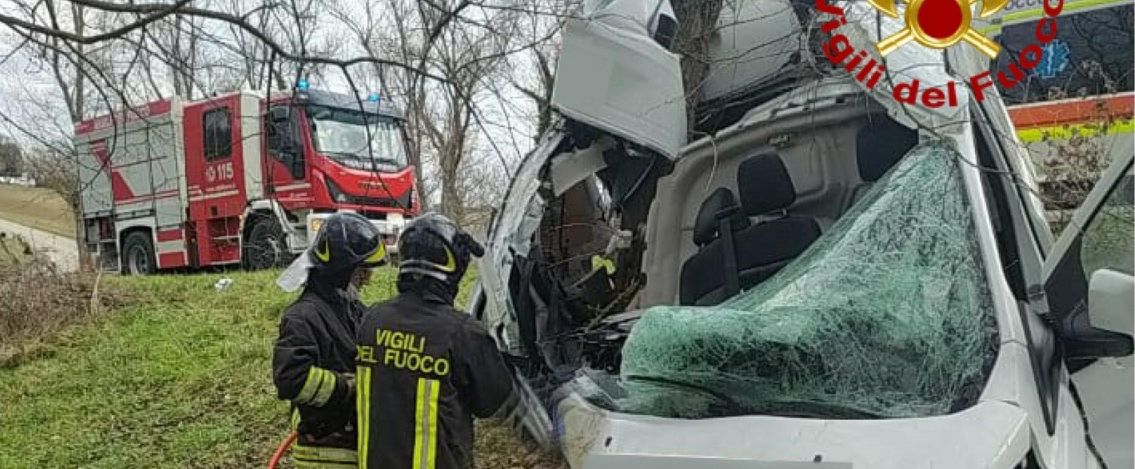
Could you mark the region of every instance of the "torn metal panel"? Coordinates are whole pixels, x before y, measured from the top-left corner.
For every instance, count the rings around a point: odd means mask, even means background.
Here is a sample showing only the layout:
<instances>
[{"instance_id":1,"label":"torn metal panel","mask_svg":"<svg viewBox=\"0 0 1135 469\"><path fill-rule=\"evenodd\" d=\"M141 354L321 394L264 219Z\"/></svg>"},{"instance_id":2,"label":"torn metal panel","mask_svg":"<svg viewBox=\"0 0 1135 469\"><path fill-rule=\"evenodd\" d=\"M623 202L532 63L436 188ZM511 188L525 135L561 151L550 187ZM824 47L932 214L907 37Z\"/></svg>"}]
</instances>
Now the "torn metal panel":
<instances>
[{"instance_id":1,"label":"torn metal panel","mask_svg":"<svg viewBox=\"0 0 1135 469\"><path fill-rule=\"evenodd\" d=\"M561 196L569 189L607 166L602 154L606 147L598 145L591 145L572 154L558 157L551 164L551 180L554 193L557 197Z\"/></svg>"},{"instance_id":2,"label":"torn metal panel","mask_svg":"<svg viewBox=\"0 0 1135 469\"><path fill-rule=\"evenodd\" d=\"M539 173L564 139L564 132L555 129L563 123L555 123L539 146L525 157L514 175L500 212L495 219L486 243L486 255L479 260L480 278L486 301L484 322L498 328L505 333L500 339L508 349L515 351L518 344L514 313L508 286L508 277L512 269L515 255L527 255L532 235L538 227L545 201L537 194L541 184Z\"/></svg>"},{"instance_id":3,"label":"torn metal panel","mask_svg":"<svg viewBox=\"0 0 1135 469\"><path fill-rule=\"evenodd\" d=\"M659 14L669 10L669 2L616 1L599 3L587 18L568 20L563 32L562 48L558 61L551 104L561 114L614 135L648 147L672 159L677 158L679 150L686 142L686 111L679 57L657 43L647 28ZM651 12L651 16L645 17L641 14L627 14Z\"/></svg>"},{"instance_id":4,"label":"torn metal panel","mask_svg":"<svg viewBox=\"0 0 1135 469\"><path fill-rule=\"evenodd\" d=\"M789 0L770 0L766 1L725 2L709 45L709 72L698 90L703 100L711 100L753 92L793 77L792 68L798 59L802 28ZM756 28L750 26L755 22L760 22L762 27Z\"/></svg>"}]
</instances>

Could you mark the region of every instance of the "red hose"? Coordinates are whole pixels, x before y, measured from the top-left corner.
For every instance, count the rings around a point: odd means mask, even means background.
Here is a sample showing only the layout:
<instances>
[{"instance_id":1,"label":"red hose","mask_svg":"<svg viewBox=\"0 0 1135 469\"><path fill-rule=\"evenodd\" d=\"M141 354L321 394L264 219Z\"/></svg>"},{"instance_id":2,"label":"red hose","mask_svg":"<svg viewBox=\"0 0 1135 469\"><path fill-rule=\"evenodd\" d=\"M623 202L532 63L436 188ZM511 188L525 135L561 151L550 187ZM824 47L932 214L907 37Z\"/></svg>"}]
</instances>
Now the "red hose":
<instances>
[{"instance_id":1,"label":"red hose","mask_svg":"<svg viewBox=\"0 0 1135 469\"><path fill-rule=\"evenodd\" d=\"M269 462L267 468L270 469L276 469L279 462L298 437L298 433L296 431L292 431L281 443L276 449Z\"/></svg>"}]
</instances>

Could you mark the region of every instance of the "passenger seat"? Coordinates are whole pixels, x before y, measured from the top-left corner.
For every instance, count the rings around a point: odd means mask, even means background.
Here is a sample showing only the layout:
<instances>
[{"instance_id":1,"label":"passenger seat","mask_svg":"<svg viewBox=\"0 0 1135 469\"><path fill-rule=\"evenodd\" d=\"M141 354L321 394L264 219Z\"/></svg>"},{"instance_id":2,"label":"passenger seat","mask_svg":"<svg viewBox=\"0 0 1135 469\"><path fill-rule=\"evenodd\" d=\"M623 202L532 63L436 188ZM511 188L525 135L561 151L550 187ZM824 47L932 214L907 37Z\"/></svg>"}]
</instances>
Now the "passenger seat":
<instances>
[{"instance_id":1,"label":"passenger seat","mask_svg":"<svg viewBox=\"0 0 1135 469\"><path fill-rule=\"evenodd\" d=\"M736 276L740 289L749 288L770 277L802 252L821 235L819 226L814 218L789 214L787 210L796 200L795 188L781 159L777 155L765 154L749 158L740 165L737 178L744 217L761 216L767 220L750 226L746 217L745 227L731 233L734 256L725 256L729 250L719 233L712 231L717 236L709 239L698 234L710 233L709 225L705 218L717 193L712 194L703 204L695 224L695 241L709 241L704 245L699 244L700 249L683 264L680 279L680 305L708 305L717 304L737 293L728 284L731 276ZM736 265L735 269L730 269L728 264Z\"/></svg>"},{"instance_id":2,"label":"passenger seat","mask_svg":"<svg viewBox=\"0 0 1135 469\"><path fill-rule=\"evenodd\" d=\"M859 130L856 137L856 160L861 183L853 189L851 203L857 202L866 194L876 181L880 179L905 155L918 143L918 133L888 118L878 118Z\"/></svg>"}]
</instances>

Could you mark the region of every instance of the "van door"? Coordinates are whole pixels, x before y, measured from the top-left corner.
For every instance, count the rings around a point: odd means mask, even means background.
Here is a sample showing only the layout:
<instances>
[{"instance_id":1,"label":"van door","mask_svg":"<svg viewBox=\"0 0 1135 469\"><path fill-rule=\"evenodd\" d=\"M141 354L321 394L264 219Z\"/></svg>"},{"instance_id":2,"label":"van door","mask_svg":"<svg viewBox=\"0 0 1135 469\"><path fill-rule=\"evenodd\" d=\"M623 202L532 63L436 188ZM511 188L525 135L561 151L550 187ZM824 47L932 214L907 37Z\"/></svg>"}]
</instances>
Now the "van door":
<instances>
[{"instance_id":1,"label":"van door","mask_svg":"<svg viewBox=\"0 0 1135 469\"><path fill-rule=\"evenodd\" d=\"M1132 467L1135 460L1131 442L1135 435L1131 416L1135 408L1135 358L1132 354L1133 316L1135 309L1135 278L1133 274L1133 191L1132 154L1127 154L1106 171L1064 231L1044 265L1044 287L1050 310L1048 316L1061 339L1059 349L1071 375L1073 396L1078 396L1085 419L1089 449L1094 446L1097 455L1108 467Z\"/></svg>"}]
</instances>

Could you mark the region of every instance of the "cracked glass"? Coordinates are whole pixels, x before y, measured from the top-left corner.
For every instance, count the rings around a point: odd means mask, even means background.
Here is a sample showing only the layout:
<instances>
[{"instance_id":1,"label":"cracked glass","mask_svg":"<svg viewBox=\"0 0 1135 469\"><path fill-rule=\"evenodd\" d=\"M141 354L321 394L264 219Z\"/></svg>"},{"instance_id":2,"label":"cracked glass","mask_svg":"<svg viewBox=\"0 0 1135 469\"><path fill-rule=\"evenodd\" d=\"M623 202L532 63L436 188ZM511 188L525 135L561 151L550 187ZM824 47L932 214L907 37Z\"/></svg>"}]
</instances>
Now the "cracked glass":
<instances>
[{"instance_id":1,"label":"cracked glass","mask_svg":"<svg viewBox=\"0 0 1135 469\"><path fill-rule=\"evenodd\" d=\"M632 330L622 352L619 395L612 403L621 411L671 417L698 418L732 415L767 414L827 418L900 418L946 414L972 405L980 393L997 352L997 328L971 214L959 167L961 157L943 143L929 143L916 147L802 255L772 278L719 305L710 307L662 306L648 309Z\"/></svg>"}]
</instances>

